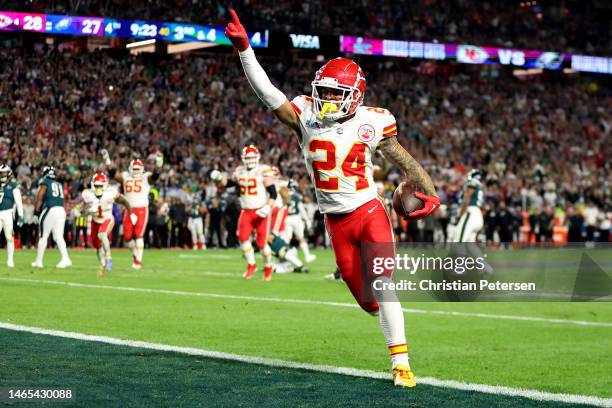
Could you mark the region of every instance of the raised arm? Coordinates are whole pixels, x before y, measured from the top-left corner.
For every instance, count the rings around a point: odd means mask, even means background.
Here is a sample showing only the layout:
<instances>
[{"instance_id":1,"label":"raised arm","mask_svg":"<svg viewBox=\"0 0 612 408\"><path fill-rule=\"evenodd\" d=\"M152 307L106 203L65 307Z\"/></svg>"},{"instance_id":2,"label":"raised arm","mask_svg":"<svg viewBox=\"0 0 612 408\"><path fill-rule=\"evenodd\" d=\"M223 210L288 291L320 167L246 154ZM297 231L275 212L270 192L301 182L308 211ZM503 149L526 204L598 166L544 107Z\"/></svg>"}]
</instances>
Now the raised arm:
<instances>
[{"instance_id":1,"label":"raised arm","mask_svg":"<svg viewBox=\"0 0 612 408\"><path fill-rule=\"evenodd\" d=\"M109 177L116 180L117 182L122 183L122 176L121 172L118 172L116 167L114 165L107 150L103 148L100 152L103 160L107 168L109 175Z\"/></svg>"},{"instance_id":2,"label":"raised arm","mask_svg":"<svg viewBox=\"0 0 612 408\"><path fill-rule=\"evenodd\" d=\"M298 115L293 108L282 91L278 89L272 84L267 75L257 60L253 50L250 46L248 40L248 36L235 11L231 8L229 11L232 21L226 27L225 35L239 52L240 60L249 83L258 97L275 115L281 122L298 133L300 132L300 123Z\"/></svg>"},{"instance_id":3,"label":"raised arm","mask_svg":"<svg viewBox=\"0 0 612 408\"><path fill-rule=\"evenodd\" d=\"M385 158L393 164L401 169L406 177L408 182L421 188L425 193L415 192L414 196L424 201L424 207L420 210L415 211L409 214L406 218L410 221L415 221L430 215L441 205L434 186L430 177L420 164L404 149L395 137L390 137L379 142L378 148Z\"/></svg>"}]
</instances>

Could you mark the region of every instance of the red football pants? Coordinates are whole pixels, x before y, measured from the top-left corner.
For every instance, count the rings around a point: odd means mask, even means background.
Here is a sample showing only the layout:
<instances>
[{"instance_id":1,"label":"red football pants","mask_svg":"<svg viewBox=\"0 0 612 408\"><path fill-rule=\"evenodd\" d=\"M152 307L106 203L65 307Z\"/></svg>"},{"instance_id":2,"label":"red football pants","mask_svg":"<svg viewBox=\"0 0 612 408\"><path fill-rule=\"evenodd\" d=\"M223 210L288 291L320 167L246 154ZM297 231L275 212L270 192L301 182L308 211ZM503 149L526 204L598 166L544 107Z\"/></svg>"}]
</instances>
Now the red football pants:
<instances>
[{"instance_id":1,"label":"red football pants","mask_svg":"<svg viewBox=\"0 0 612 408\"><path fill-rule=\"evenodd\" d=\"M98 249L102 247L102 242L98 236L98 234L102 233L106 233L110 240L112 235L112 231L114 226L114 218L109 218L102 223L98 223L92 220L91 225L91 237L94 248Z\"/></svg>"},{"instance_id":2,"label":"red football pants","mask_svg":"<svg viewBox=\"0 0 612 408\"><path fill-rule=\"evenodd\" d=\"M343 279L360 306L369 313L377 311L379 307L372 292L371 281L380 276L391 278L394 269L386 269L379 275L373 274L370 262L375 257L395 257L394 242L391 224L386 208L382 201L377 198L368 202L348 214L325 214L325 221L326 226L336 258L336 263ZM362 251L367 251L367 260L366 255Z\"/></svg>"},{"instance_id":3,"label":"red football pants","mask_svg":"<svg viewBox=\"0 0 612 408\"><path fill-rule=\"evenodd\" d=\"M138 219L135 225L131 223L130 215L126 212L124 216L123 225L123 229L124 241L129 241L136 238L143 238L148 221L148 216L149 214L148 207L138 207L136 208L132 208L132 213L137 215Z\"/></svg>"},{"instance_id":4,"label":"red football pants","mask_svg":"<svg viewBox=\"0 0 612 408\"><path fill-rule=\"evenodd\" d=\"M239 217L238 224L237 235L239 242L249 241L251 235L254 229L256 232L256 244L258 248L263 249L267 242L267 238L269 230L269 224L270 218L269 216L264 218L258 216L255 209L242 209Z\"/></svg>"}]
</instances>

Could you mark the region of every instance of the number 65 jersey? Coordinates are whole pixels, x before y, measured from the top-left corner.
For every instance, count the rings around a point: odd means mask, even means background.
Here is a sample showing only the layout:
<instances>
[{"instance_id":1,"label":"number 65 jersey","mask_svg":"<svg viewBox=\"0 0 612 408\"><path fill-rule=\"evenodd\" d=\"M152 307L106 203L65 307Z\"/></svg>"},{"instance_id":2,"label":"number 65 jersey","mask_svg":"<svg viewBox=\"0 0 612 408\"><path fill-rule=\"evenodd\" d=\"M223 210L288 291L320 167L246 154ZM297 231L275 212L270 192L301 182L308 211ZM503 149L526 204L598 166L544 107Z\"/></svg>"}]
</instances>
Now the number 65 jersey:
<instances>
[{"instance_id":1,"label":"number 65 jersey","mask_svg":"<svg viewBox=\"0 0 612 408\"><path fill-rule=\"evenodd\" d=\"M313 182L319 207L322 213L348 213L377 197L377 189L374 183L372 157L380 141L398 134L394 116L387 109L360 106L353 117L341 123L337 122L328 125L318 119L314 111L312 98L305 96L297 96L291 103L300 119L302 153L306 161L308 171Z\"/></svg>"},{"instance_id":2,"label":"number 65 jersey","mask_svg":"<svg viewBox=\"0 0 612 408\"><path fill-rule=\"evenodd\" d=\"M149 173L145 172L137 176L133 176L128 172L122 172L122 183L123 193L132 208L141 208L143 207L148 208L150 187L148 179Z\"/></svg>"}]
</instances>

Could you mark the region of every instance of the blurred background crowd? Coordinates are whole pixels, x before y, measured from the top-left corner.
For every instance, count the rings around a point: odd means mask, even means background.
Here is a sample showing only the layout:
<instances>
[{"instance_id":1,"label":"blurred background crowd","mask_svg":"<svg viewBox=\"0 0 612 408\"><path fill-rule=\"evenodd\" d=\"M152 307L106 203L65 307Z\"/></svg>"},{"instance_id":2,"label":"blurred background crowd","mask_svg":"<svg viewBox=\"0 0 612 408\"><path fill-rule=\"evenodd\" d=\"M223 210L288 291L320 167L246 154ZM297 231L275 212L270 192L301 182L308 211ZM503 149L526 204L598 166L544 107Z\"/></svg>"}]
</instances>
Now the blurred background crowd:
<instances>
[{"instance_id":1,"label":"blurred background crowd","mask_svg":"<svg viewBox=\"0 0 612 408\"><path fill-rule=\"evenodd\" d=\"M157 151L165 156L165 164L151 194L147 246L191 246L187 224L195 210L205 221L209 246L236 246L235 229L240 210L235 191L218 191L209 176L213 169L231 172L240 162L240 151L245 144L256 144L263 155L261 162L279 167L282 177L297 180L311 223L309 238L312 245L326 245L326 238L296 136L280 125L251 92L237 57L228 52L201 51L173 57L146 53L135 57L122 50L75 52L40 45L32 48L0 47L0 159L11 166L26 198L26 223L21 236L22 245L32 245L35 237L32 202L43 165L54 164L64 184L68 216L66 233L73 246L82 244L86 222L80 212L79 195L95 171L104 170L99 150L107 148L118 169L126 169L130 160L140 156L152 169ZM410 225L393 218L398 238L410 241L445 240L448 225L453 225L466 173L475 166L485 171L485 239L490 242L552 241L554 226L566 226L569 242L605 240L609 238L612 203L610 160L612 123L612 95L609 83L592 76L545 75L521 80L498 67L416 64L404 59L359 58L367 79L365 105L386 107L396 116L400 141L432 176L444 205L434 218ZM305 28L316 23L319 31L340 26L359 34L431 38L468 40L478 32L480 43L497 42L495 35L517 44L529 36L530 19L511 18L518 8L508 9L508 20L496 9L499 21L489 28L489 3L456 0L451 2L421 1L412 6L371 8L366 0L350 6L354 16L328 11L347 6L342 2L310 5L245 1L234 6L243 11L245 21ZM174 15L190 22L224 23L226 10L216 2L180 1L137 1L127 9L116 2L71 1L25 2L33 9L48 12L132 17L131 12L152 19ZM273 81L291 98L310 91L310 83L321 62L288 56L259 58ZM539 41L587 50L601 44L580 26L582 20L611 25L592 15L594 1L584 10L559 16L564 23L550 30L541 25L534 26ZM376 177L382 195L390 199L401 173L377 157ZM121 245L120 230L116 228L115 245ZM15 1L0 1L0 8L14 5ZM413 30L409 24L415 20L423 31ZM551 23L536 18L535 25ZM526 225L530 235L520 235ZM295 8L309 8L296 14ZM373 30L366 33L360 24Z\"/></svg>"}]
</instances>

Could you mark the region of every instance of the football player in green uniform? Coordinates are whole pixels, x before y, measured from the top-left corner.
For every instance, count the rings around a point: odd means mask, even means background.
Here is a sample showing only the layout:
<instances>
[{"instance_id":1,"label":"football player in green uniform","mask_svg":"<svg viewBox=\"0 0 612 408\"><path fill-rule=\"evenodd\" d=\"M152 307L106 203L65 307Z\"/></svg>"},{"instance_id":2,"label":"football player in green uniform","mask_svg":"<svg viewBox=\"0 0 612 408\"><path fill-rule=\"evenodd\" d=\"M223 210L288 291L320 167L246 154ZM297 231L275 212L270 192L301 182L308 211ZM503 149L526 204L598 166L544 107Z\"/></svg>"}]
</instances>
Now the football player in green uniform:
<instances>
[{"instance_id":1,"label":"football player in green uniform","mask_svg":"<svg viewBox=\"0 0 612 408\"><path fill-rule=\"evenodd\" d=\"M15 250L13 229L14 209L16 206L17 214L17 227L23 226L23 210L21 193L16 181L11 179L12 171L8 165L4 164L0 164L0 231L4 231L5 236L7 243L7 265L10 269L14 267L14 248Z\"/></svg>"},{"instance_id":2,"label":"football player in green uniform","mask_svg":"<svg viewBox=\"0 0 612 408\"><path fill-rule=\"evenodd\" d=\"M66 244L64 237L64 230L66 218L66 212L64 206L64 193L62 183L56 180L56 172L54 167L50 166L43 167L42 177L38 183L39 187L35 204L35 210L39 217L39 237L36 260L32 263L32 267L37 268L42 268L44 253L46 249L49 235L52 234L55 242L61 254L61 261L55 266L58 268L66 268L72 265L71 261L68 255Z\"/></svg>"}]
</instances>

